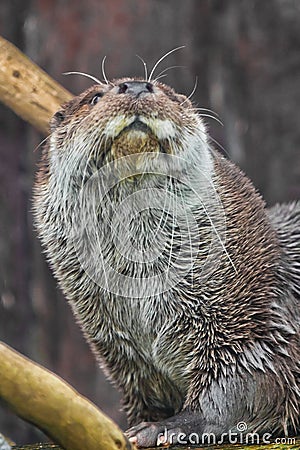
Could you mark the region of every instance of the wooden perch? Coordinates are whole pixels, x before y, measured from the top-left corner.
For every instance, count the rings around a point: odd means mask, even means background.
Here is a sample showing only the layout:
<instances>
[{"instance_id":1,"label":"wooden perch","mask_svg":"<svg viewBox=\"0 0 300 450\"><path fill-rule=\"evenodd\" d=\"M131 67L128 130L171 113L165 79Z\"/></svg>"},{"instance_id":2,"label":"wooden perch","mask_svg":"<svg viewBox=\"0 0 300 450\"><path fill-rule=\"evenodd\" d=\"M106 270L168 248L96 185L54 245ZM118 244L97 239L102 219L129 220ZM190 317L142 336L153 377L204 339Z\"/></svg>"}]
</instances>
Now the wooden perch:
<instances>
[{"instance_id":1,"label":"wooden perch","mask_svg":"<svg viewBox=\"0 0 300 450\"><path fill-rule=\"evenodd\" d=\"M24 357L4 344L0 342L0 397L16 414L37 426L58 443L66 450L128 450L132 447L115 423L101 412L89 401L76 392L71 386L55 375Z\"/></svg>"},{"instance_id":2,"label":"wooden perch","mask_svg":"<svg viewBox=\"0 0 300 450\"><path fill-rule=\"evenodd\" d=\"M49 121L52 116L59 108L61 104L71 99L72 95L50 77L12 44L0 36L0 100L13 110L19 116L32 125L44 134L48 134L49 125Z\"/></svg>"}]
</instances>

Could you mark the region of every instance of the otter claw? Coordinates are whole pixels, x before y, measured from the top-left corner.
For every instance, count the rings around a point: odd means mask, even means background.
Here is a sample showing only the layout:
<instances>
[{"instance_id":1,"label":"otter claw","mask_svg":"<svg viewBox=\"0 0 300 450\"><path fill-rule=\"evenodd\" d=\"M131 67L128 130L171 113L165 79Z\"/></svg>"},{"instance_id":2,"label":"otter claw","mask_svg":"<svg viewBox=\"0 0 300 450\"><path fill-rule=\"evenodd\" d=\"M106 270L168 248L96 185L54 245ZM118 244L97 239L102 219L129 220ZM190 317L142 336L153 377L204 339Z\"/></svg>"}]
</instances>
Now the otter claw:
<instances>
[{"instance_id":1,"label":"otter claw","mask_svg":"<svg viewBox=\"0 0 300 450\"><path fill-rule=\"evenodd\" d=\"M135 443L138 448L142 448L149 447L157 445L157 437L159 433L159 427L157 423L151 422L143 422L138 425L133 427L126 431L126 435L130 441Z\"/></svg>"},{"instance_id":2,"label":"otter claw","mask_svg":"<svg viewBox=\"0 0 300 450\"><path fill-rule=\"evenodd\" d=\"M135 443L138 448L143 448L159 446L168 446L176 443L176 436L181 430L177 428L171 429L167 429L165 424L157 422L143 422L135 426L132 427L128 430L125 433L128 438L130 442Z\"/></svg>"}]
</instances>

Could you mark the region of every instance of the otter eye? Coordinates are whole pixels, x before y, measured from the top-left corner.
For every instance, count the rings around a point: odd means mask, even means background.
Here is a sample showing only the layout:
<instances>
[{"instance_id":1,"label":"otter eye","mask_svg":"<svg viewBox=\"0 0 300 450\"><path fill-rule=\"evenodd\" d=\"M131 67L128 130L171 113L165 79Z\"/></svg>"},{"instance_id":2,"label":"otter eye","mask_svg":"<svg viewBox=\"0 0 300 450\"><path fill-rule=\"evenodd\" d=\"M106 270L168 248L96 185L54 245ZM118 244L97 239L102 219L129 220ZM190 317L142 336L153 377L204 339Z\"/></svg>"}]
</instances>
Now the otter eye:
<instances>
[{"instance_id":1,"label":"otter eye","mask_svg":"<svg viewBox=\"0 0 300 450\"><path fill-rule=\"evenodd\" d=\"M103 93L99 93L101 92L98 93L94 96L90 102L91 105L93 105L97 104L99 100L103 95Z\"/></svg>"},{"instance_id":2,"label":"otter eye","mask_svg":"<svg viewBox=\"0 0 300 450\"><path fill-rule=\"evenodd\" d=\"M65 113L63 110L59 110L61 111L56 112L51 120L50 125L51 130L53 131L64 121L65 117Z\"/></svg>"},{"instance_id":3,"label":"otter eye","mask_svg":"<svg viewBox=\"0 0 300 450\"><path fill-rule=\"evenodd\" d=\"M61 123L64 120L65 116L63 112L61 111L59 111L54 114L54 119L57 123Z\"/></svg>"}]
</instances>

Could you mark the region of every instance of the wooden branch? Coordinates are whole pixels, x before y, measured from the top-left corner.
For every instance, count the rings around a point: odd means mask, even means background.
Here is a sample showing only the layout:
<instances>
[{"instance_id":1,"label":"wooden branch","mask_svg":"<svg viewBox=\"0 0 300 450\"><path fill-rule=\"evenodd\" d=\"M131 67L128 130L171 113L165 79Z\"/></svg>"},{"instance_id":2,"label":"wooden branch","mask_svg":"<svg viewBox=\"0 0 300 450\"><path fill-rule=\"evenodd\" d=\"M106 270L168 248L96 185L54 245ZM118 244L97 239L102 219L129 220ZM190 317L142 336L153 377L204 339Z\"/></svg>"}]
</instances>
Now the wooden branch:
<instances>
[{"instance_id":1,"label":"wooden branch","mask_svg":"<svg viewBox=\"0 0 300 450\"><path fill-rule=\"evenodd\" d=\"M0 36L0 100L14 111L18 115L36 128L44 134L48 134L49 121L52 116L59 108L61 104L71 99L72 95L50 77L12 44Z\"/></svg>"},{"instance_id":2,"label":"wooden branch","mask_svg":"<svg viewBox=\"0 0 300 450\"><path fill-rule=\"evenodd\" d=\"M4 344L0 342L0 397L16 414L37 426L66 450L128 450L133 448L114 422L97 409L92 403L80 395L70 386L57 376L29 360Z\"/></svg>"}]
</instances>

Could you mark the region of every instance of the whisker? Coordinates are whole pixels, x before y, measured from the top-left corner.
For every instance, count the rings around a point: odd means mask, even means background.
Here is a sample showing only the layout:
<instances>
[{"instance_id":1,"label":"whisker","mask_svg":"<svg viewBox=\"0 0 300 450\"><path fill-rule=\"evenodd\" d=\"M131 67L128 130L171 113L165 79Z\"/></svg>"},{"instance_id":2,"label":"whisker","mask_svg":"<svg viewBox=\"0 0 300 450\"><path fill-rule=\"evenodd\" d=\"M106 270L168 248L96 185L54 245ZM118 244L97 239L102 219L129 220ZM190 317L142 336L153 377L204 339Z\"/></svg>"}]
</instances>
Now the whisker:
<instances>
[{"instance_id":1,"label":"whisker","mask_svg":"<svg viewBox=\"0 0 300 450\"><path fill-rule=\"evenodd\" d=\"M111 191L108 191L105 195L102 200L103 201L105 202L104 207L104 209L102 209L103 218L105 218L107 223L109 226L110 231L112 238L114 235L117 240L118 240L119 230L115 227L114 226L111 217L111 211L114 211L115 207L115 205L113 205L111 195ZM102 143L105 149L106 148L108 139L108 136L102 136L97 152L98 155L101 151ZM129 241L129 237L127 237L127 241Z\"/></svg>"},{"instance_id":2,"label":"whisker","mask_svg":"<svg viewBox=\"0 0 300 450\"><path fill-rule=\"evenodd\" d=\"M149 77L147 81L150 82L152 81L152 77L156 69L161 62L168 56L178 50L179 50L186 47L185 46L181 46L176 48L168 52L164 55L156 62L151 71Z\"/></svg>"},{"instance_id":3,"label":"whisker","mask_svg":"<svg viewBox=\"0 0 300 450\"><path fill-rule=\"evenodd\" d=\"M191 186L190 185L190 189L195 193L198 198L205 213L208 219L217 238L220 243L223 250L229 262L237 275L238 271L235 266L228 252L214 223L212 219L209 214L207 209L198 192ZM218 194L214 186L212 186L216 196ZM207 178L204 173L205 178Z\"/></svg>"},{"instance_id":4,"label":"whisker","mask_svg":"<svg viewBox=\"0 0 300 450\"><path fill-rule=\"evenodd\" d=\"M183 68L186 66L175 65L173 66L168 67L159 73L159 75L152 81L154 82L161 78L163 76L161 75L166 76L166 75L163 75L165 72L172 69L177 68Z\"/></svg>"},{"instance_id":5,"label":"whisker","mask_svg":"<svg viewBox=\"0 0 300 450\"><path fill-rule=\"evenodd\" d=\"M105 268L105 256L103 250L103 242L101 242L99 230L98 225L99 227L98 218L98 211L99 207L98 202L94 202L93 207L93 211L92 211L94 222L95 227L94 234L96 238L96 248L99 252L100 260L100 266L102 270L103 276L104 274L104 279L107 291L109 291L109 285L107 276Z\"/></svg>"},{"instance_id":6,"label":"whisker","mask_svg":"<svg viewBox=\"0 0 300 450\"><path fill-rule=\"evenodd\" d=\"M167 76L167 74L164 74L156 78L151 82L154 84L158 81L158 80Z\"/></svg>"},{"instance_id":7,"label":"whisker","mask_svg":"<svg viewBox=\"0 0 300 450\"><path fill-rule=\"evenodd\" d=\"M71 153L67 156L65 168L67 168L67 171L63 171L61 176L63 179L58 184L63 186L64 188L62 192L62 200L64 219L67 224L68 222L68 217L72 216L73 212L72 210L72 206L69 201L69 195L68 188L73 182L72 178L72 174L77 172L80 168L81 156L80 154L72 154Z\"/></svg>"},{"instance_id":8,"label":"whisker","mask_svg":"<svg viewBox=\"0 0 300 450\"><path fill-rule=\"evenodd\" d=\"M214 120L222 126L224 126L223 122L218 118L212 115L206 114L199 114L200 117L205 117L210 118Z\"/></svg>"},{"instance_id":9,"label":"whisker","mask_svg":"<svg viewBox=\"0 0 300 450\"><path fill-rule=\"evenodd\" d=\"M109 291L109 285L105 268L105 256L103 250L103 243L100 238L99 229L98 217L99 205L99 200L101 200L100 205L103 204L104 199L99 197L101 190L97 181L98 192L94 192L93 201L92 205L90 202L92 200L89 195L87 199L87 192L85 192L85 183L89 181L97 172L91 174L91 178L87 178L89 175L89 168L93 171L93 165L97 167L94 161L97 161L97 157L99 156L104 138L102 135L100 141L96 150L96 153L92 152L88 155L83 172L83 176L81 182L81 187L80 206L82 211L88 210L91 215L90 222L93 228L89 229L90 234L87 236L94 239L93 246L97 249L100 260L100 266L103 270L104 282L107 290ZM112 221L110 221L109 213L106 207L102 210L102 215L104 211L108 218L108 223ZM91 204L91 209L89 209L89 204Z\"/></svg>"},{"instance_id":10,"label":"whisker","mask_svg":"<svg viewBox=\"0 0 300 450\"><path fill-rule=\"evenodd\" d=\"M51 134L49 135L45 138L37 145L33 151L34 154L51 136Z\"/></svg>"},{"instance_id":11,"label":"whisker","mask_svg":"<svg viewBox=\"0 0 300 450\"><path fill-rule=\"evenodd\" d=\"M213 110L212 109L197 107L195 107L196 110L201 112L202 111L214 114L216 117L220 118L219 114Z\"/></svg>"},{"instance_id":12,"label":"whisker","mask_svg":"<svg viewBox=\"0 0 300 450\"><path fill-rule=\"evenodd\" d=\"M192 97L195 92L197 88L198 82L198 78L196 77L193 89L189 96L180 104L181 106Z\"/></svg>"},{"instance_id":13,"label":"whisker","mask_svg":"<svg viewBox=\"0 0 300 450\"><path fill-rule=\"evenodd\" d=\"M172 224L172 228L171 237L170 250L167 268L166 273L166 280L168 280L169 273L171 265L172 256L172 252L174 243L175 225L175 200L173 195L173 199ZM176 218L177 216L177 202L176 204ZM174 192L173 194L175 195Z\"/></svg>"},{"instance_id":14,"label":"whisker","mask_svg":"<svg viewBox=\"0 0 300 450\"><path fill-rule=\"evenodd\" d=\"M209 140L216 144L216 146L222 150L228 157L230 159L231 157L229 153L222 144L215 139L210 135L209 136ZM209 150L215 153L216 151L213 146L208 143L207 143ZM198 129L198 132L202 134L206 137L207 135L207 133Z\"/></svg>"},{"instance_id":15,"label":"whisker","mask_svg":"<svg viewBox=\"0 0 300 450\"><path fill-rule=\"evenodd\" d=\"M145 80L148 80L148 74L147 65L143 58L138 55L136 55L141 61L143 64L144 68L144 72Z\"/></svg>"},{"instance_id":16,"label":"whisker","mask_svg":"<svg viewBox=\"0 0 300 450\"><path fill-rule=\"evenodd\" d=\"M219 241L224 252L235 272L237 274L238 272L222 240L209 214L204 204L200 198L200 201L204 210L213 229L217 237L218 241Z\"/></svg>"},{"instance_id":17,"label":"whisker","mask_svg":"<svg viewBox=\"0 0 300 450\"><path fill-rule=\"evenodd\" d=\"M96 82L97 84L102 85L104 84L97 78L89 74L81 72L73 71L70 72L66 72L62 74L65 75L80 75L88 78Z\"/></svg>"},{"instance_id":18,"label":"whisker","mask_svg":"<svg viewBox=\"0 0 300 450\"><path fill-rule=\"evenodd\" d=\"M170 184L171 186L170 178L168 178L168 181L166 187L166 194L164 199L164 203L161 216L158 224L154 233L152 233L152 242L155 239L160 229L163 230L166 225L167 221L167 218L170 212L170 204L169 202L168 211L166 207L167 205L167 198L169 190ZM164 224L163 222L164 220Z\"/></svg>"},{"instance_id":19,"label":"whisker","mask_svg":"<svg viewBox=\"0 0 300 450\"><path fill-rule=\"evenodd\" d=\"M210 136L209 135L209 139L217 145L217 147L219 147L228 157L229 158L231 157L229 153L225 148L225 147L220 144L217 140ZM214 152L215 152L215 149L210 145L209 144L209 149Z\"/></svg>"},{"instance_id":20,"label":"whisker","mask_svg":"<svg viewBox=\"0 0 300 450\"><path fill-rule=\"evenodd\" d=\"M110 84L108 79L106 75L105 68L105 63L107 56L105 55L102 60L101 66L102 74L104 80L107 85Z\"/></svg>"},{"instance_id":21,"label":"whisker","mask_svg":"<svg viewBox=\"0 0 300 450\"><path fill-rule=\"evenodd\" d=\"M186 221L188 234L190 251L191 263L191 271L190 269L191 277L191 285L193 289L194 279L194 272L193 255L192 236L190 229L188 217L186 209L184 202L182 191L182 190L179 186L179 190L182 203L184 210Z\"/></svg>"}]
</instances>

